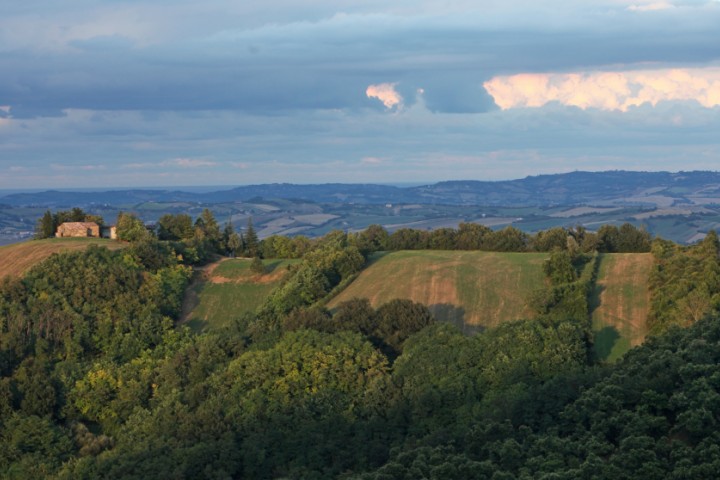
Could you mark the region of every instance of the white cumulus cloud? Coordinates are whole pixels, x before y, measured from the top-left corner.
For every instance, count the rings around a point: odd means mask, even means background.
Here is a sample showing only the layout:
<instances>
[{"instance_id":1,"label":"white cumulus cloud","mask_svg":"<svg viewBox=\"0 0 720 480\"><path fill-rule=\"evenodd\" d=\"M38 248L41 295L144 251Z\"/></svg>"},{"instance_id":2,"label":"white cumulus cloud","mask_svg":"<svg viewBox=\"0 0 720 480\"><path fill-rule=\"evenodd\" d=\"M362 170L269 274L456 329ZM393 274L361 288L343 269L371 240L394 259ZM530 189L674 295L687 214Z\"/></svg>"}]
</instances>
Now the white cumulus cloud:
<instances>
[{"instance_id":1,"label":"white cumulus cloud","mask_svg":"<svg viewBox=\"0 0 720 480\"><path fill-rule=\"evenodd\" d=\"M391 109L394 107L402 107L403 98L395 89L396 83L380 83L382 84L369 85L366 90L366 94L368 98L376 98L382 102L386 108Z\"/></svg>"},{"instance_id":2,"label":"white cumulus cloud","mask_svg":"<svg viewBox=\"0 0 720 480\"><path fill-rule=\"evenodd\" d=\"M539 107L553 101L568 106L575 106L582 109L593 108L604 110L627 111L629 107L650 104L654 106L663 101L694 100L707 109L720 105L720 68L687 68L605 72L557 73L532 73L494 77L482 85L501 109L532 107Z\"/></svg>"}]
</instances>

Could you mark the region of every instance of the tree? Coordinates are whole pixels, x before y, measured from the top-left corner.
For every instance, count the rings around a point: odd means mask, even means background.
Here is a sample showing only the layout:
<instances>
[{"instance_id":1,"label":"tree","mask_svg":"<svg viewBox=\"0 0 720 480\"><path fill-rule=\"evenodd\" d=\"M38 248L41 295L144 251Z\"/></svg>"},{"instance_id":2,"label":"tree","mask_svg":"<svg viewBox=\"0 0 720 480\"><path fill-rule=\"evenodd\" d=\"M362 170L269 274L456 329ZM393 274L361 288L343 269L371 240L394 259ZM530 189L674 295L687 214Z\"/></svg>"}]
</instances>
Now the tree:
<instances>
[{"instance_id":1,"label":"tree","mask_svg":"<svg viewBox=\"0 0 720 480\"><path fill-rule=\"evenodd\" d=\"M229 252L230 250L229 245L231 236L235 234L235 231L231 219L225 225L222 234L222 239L221 241L223 249Z\"/></svg>"},{"instance_id":2,"label":"tree","mask_svg":"<svg viewBox=\"0 0 720 480\"><path fill-rule=\"evenodd\" d=\"M458 228L457 239L457 248L461 250L479 250L483 248L486 236L492 234L492 230L489 227L475 223L460 223Z\"/></svg>"},{"instance_id":3,"label":"tree","mask_svg":"<svg viewBox=\"0 0 720 480\"><path fill-rule=\"evenodd\" d=\"M376 327L373 335L382 342L382 347L391 356L401 353L405 340L413 334L434 322L432 314L426 306L406 299L395 299L380 306L376 311Z\"/></svg>"},{"instance_id":4,"label":"tree","mask_svg":"<svg viewBox=\"0 0 720 480\"><path fill-rule=\"evenodd\" d=\"M196 222L196 229L200 229L202 234L202 238L207 242L212 250L218 253L222 251L222 234L218 224L212 213L209 209L205 208Z\"/></svg>"},{"instance_id":5,"label":"tree","mask_svg":"<svg viewBox=\"0 0 720 480\"><path fill-rule=\"evenodd\" d=\"M148 238L150 234L140 219L133 214L129 213L120 212L118 216L116 227L117 231L117 238L120 240L132 242Z\"/></svg>"},{"instance_id":6,"label":"tree","mask_svg":"<svg viewBox=\"0 0 720 480\"><path fill-rule=\"evenodd\" d=\"M249 217L248 220L246 230L244 237L245 249L245 255L255 257L259 255L259 242L257 234L253 226L252 217Z\"/></svg>"},{"instance_id":7,"label":"tree","mask_svg":"<svg viewBox=\"0 0 720 480\"><path fill-rule=\"evenodd\" d=\"M158 221L158 238L161 240L182 240L191 239L193 236L193 225L191 215L183 214L179 214L175 215L171 214L167 214L160 217Z\"/></svg>"},{"instance_id":8,"label":"tree","mask_svg":"<svg viewBox=\"0 0 720 480\"><path fill-rule=\"evenodd\" d=\"M243 243L240 236L234 232L229 236L227 243L227 247L232 256L235 257L237 253L241 251L243 247Z\"/></svg>"},{"instance_id":9,"label":"tree","mask_svg":"<svg viewBox=\"0 0 720 480\"><path fill-rule=\"evenodd\" d=\"M39 219L37 224L35 238L38 239L50 238L55 236L56 228L57 228L52 214L48 209L43 216Z\"/></svg>"},{"instance_id":10,"label":"tree","mask_svg":"<svg viewBox=\"0 0 720 480\"><path fill-rule=\"evenodd\" d=\"M251 272L252 272L259 275L263 274L265 272L265 268L261 259L257 256L255 256L252 261L250 267Z\"/></svg>"}]
</instances>

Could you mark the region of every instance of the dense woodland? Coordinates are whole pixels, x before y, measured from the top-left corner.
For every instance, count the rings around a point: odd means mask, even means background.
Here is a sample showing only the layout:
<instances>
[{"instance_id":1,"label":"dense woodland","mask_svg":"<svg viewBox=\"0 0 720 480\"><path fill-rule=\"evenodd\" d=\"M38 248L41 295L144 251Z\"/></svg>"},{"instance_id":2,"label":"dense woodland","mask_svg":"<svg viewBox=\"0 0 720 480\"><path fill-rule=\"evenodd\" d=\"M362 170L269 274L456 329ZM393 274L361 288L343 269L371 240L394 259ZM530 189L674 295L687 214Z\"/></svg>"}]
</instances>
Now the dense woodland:
<instances>
[{"instance_id":1,"label":"dense woodland","mask_svg":"<svg viewBox=\"0 0 720 480\"><path fill-rule=\"evenodd\" d=\"M720 472L720 243L713 231L697 246L683 247L650 236L630 225L602 227L597 231L555 229L530 235L513 228L495 231L473 224L433 231L399 230L391 234L376 225L358 233L333 232L320 239L273 237L259 241L249 222L241 236L230 224L221 229L208 210L195 221L184 215L163 216L154 234L130 213L118 220L118 234L130 246L117 252L94 246L85 251L51 256L20 279L4 279L0 288L0 474L4 478L118 479L181 478L535 479L716 478ZM450 325L436 322L425 306L401 299L375 308L362 298L345 302L332 312L323 307L328 299L350 282L376 250L443 249L551 252L543 270L547 278L528 301L538 316L466 336ZM597 272L597 252L649 252L655 256L650 323L654 335L613 365L601 364L592 354L593 337L588 314L589 286ZM225 330L196 333L175 323L193 267L218 254L301 259L255 314L241 316Z\"/></svg>"}]
</instances>

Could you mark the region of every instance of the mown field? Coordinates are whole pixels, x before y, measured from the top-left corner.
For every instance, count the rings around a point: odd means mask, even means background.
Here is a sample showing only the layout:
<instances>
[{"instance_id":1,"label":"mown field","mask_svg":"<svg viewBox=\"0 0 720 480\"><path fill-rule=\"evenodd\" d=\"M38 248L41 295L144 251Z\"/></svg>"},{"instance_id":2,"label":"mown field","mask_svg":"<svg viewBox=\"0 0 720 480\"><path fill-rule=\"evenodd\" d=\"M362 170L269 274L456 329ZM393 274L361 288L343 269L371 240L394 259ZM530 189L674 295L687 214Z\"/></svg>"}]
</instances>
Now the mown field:
<instances>
[{"instance_id":1,"label":"mown field","mask_svg":"<svg viewBox=\"0 0 720 480\"><path fill-rule=\"evenodd\" d=\"M599 358L614 361L632 347L642 343L647 333L646 321L650 304L650 293L648 287L648 280L653 264L653 255L648 253L640 254L625 253L623 254L601 254L598 278L591 300L591 316L595 338L595 349Z\"/></svg>"},{"instance_id":2,"label":"mown field","mask_svg":"<svg viewBox=\"0 0 720 480\"><path fill-rule=\"evenodd\" d=\"M544 285L543 262L548 256L544 253L515 253L440 251L402 251L382 255L360 274L357 279L329 303L327 307L332 308L341 302L355 297L368 298L374 307L396 298L405 298L428 305L438 319L452 322L467 329L493 326L505 321L531 317L532 313L525 303L529 294Z\"/></svg>"},{"instance_id":3,"label":"mown field","mask_svg":"<svg viewBox=\"0 0 720 480\"><path fill-rule=\"evenodd\" d=\"M117 249L122 248L126 245L115 240L92 238L52 238L41 240L34 240L0 247L0 278L7 276L17 277L22 275L33 266L55 253L85 249L89 245L94 244L104 246L110 249Z\"/></svg>"},{"instance_id":4,"label":"mown field","mask_svg":"<svg viewBox=\"0 0 720 480\"><path fill-rule=\"evenodd\" d=\"M261 275L250 272L250 259L224 259L207 267L199 272L187 292L181 321L197 331L225 326L245 313L255 311L262 303L267 296L280 282L287 272L287 266L297 261L295 260L264 260L265 273Z\"/></svg>"}]
</instances>

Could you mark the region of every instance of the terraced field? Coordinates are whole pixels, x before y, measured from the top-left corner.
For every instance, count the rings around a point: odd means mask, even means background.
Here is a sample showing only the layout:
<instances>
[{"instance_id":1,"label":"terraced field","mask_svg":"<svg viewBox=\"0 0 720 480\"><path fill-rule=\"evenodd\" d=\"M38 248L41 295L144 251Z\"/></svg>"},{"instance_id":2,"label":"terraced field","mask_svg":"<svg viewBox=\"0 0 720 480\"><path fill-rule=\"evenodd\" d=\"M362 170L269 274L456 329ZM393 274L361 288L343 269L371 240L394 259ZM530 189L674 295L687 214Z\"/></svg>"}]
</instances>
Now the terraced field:
<instances>
[{"instance_id":1,"label":"terraced field","mask_svg":"<svg viewBox=\"0 0 720 480\"><path fill-rule=\"evenodd\" d=\"M544 285L542 265L548 255L544 253L512 253L440 251L400 251L379 256L358 277L352 284L328 304L329 309L352 297L368 298L374 307L396 298L405 298L428 305L438 319L450 321L467 329L493 326L505 321L531 317L532 313L525 304L530 293Z\"/></svg>"},{"instance_id":2,"label":"terraced field","mask_svg":"<svg viewBox=\"0 0 720 480\"><path fill-rule=\"evenodd\" d=\"M49 257L54 253L82 250L92 244L104 246L110 249L124 248L125 244L114 240L94 238L52 238L41 240L34 240L0 247L0 278L7 276L19 277L33 266Z\"/></svg>"}]
</instances>

